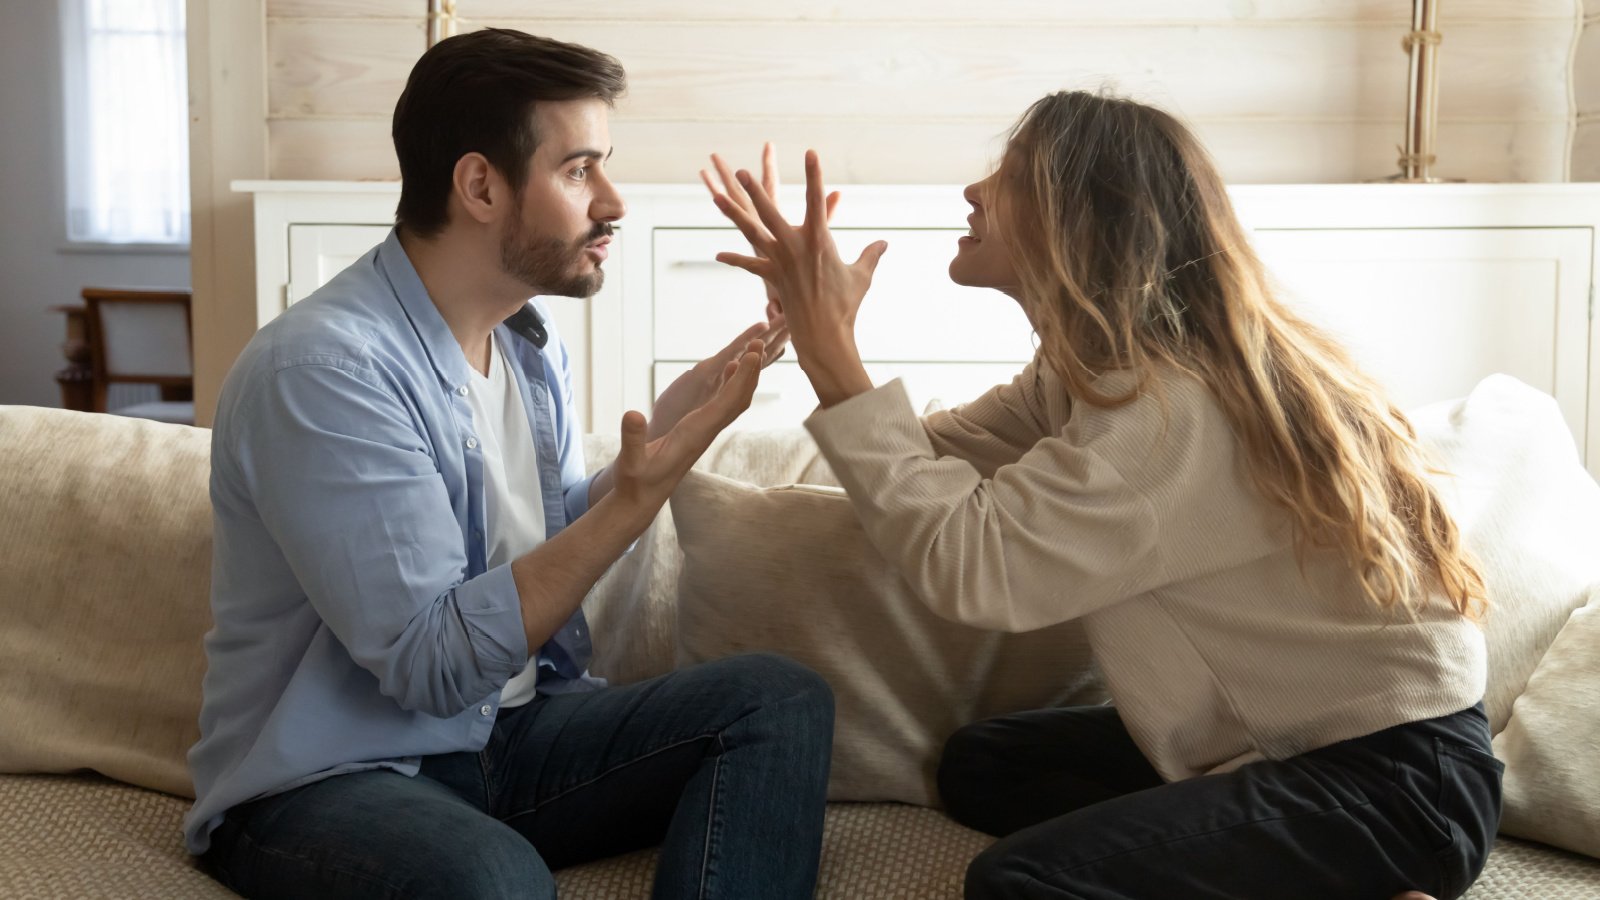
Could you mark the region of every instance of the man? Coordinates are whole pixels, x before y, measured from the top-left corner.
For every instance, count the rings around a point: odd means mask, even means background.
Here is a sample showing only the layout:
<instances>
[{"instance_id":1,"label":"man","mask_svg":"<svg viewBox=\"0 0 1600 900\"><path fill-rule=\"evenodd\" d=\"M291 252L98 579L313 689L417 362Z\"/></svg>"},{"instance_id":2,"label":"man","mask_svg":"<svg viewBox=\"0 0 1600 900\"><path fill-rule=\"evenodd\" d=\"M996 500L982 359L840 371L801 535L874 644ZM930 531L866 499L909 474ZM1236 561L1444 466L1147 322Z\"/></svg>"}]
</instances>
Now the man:
<instances>
[{"instance_id":1,"label":"man","mask_svg":"<svg viewBox=\"0 0 1600 900\"><path fill-rule=\"evenodd\" d=\"M621 66L604 53L510 31L486 30L444 40L420 58L397 105L392 129L403 181L396 228L381 245L255 335L224 384L213 437L214 570L201 739L189 754L198 798L186 822L187 843L227 885L250 897L554 897L552 868L661 842L657 897L807 897L814 890L832 727L832 694L814 673L774 656L731 658L635 685L608 688L585 672L591 649L580 602L599 577L647 527L696 457L749 403L761 368L785 342L781 320L754 328L668 389L650 421L633 411L622 419L622 448L614 464L586 480L565 350L529 295L591 295L600 287L608 237L626 207L603 167L609 154L608 109L625 85Z\"/></svg>"}]
</instances>

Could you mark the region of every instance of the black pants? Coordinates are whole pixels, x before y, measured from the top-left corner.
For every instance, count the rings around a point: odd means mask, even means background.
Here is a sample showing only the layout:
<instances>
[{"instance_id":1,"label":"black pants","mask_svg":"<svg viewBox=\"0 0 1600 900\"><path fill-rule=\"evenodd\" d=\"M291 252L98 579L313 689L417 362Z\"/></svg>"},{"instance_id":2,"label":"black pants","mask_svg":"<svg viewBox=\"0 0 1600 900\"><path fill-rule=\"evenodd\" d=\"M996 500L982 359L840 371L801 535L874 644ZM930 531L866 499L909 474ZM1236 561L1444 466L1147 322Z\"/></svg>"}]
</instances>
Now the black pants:
<instances>
[{"instance_id":1,"label":"black pants","mask_svg":"<svg viewBox=\"0 0 1600 900\"><path fill-rule=\"evenodd\" d=\"M957 731L946 744L938 782L949 814L959 822L1003 838L973 861L966 878L966 898L1079 898L1083 900L1254 900L1258 898L1385 900L1404 890L1420 890L1446 900L1462 894L1482 869L1499 823L1503 766L1493 755L1482 704L1452 715L1401 725L1284 760L1251 763L1233 772L1165 783L1130 738L1113 706L1040 710L979 722Z\"/></svg>"}]
</instances>

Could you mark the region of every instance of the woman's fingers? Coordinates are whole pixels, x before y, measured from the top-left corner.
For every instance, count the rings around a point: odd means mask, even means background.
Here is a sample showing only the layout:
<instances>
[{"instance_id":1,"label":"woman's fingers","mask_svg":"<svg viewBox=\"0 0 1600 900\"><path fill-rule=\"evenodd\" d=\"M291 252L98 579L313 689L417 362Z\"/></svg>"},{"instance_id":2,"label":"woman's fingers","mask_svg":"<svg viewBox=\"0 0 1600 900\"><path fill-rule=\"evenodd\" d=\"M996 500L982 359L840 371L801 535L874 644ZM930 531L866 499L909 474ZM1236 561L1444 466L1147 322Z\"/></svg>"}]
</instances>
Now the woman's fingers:
<instances>
[{"instance_id":1,"label":"woman's fingers","mask_svg":"<svg viewBox=\"0 0 1600 900\"><path fill-rule=\"evenodd\" d=\"M722 190L718 188L708 170L702 168L699 171L699 175L714 200L723 194Z\"/></svg>"},{"instance_id":2,"label":"woman's fingers","mask_svg":"<svg viewBox=\"0 0 1600 900\"><path fill-rule=\"evenodd\" d=\"M737 174L739 180L754 204L755 210L761 221L775 238L773 242L776 246L781 244L783 235L793 230L782 217L773 199L756 183L748 171L740 170Z\"/></svg>"},{"instance_id":3,"label":"woman's fingers","mask_svg":"<svg viewBox=\"0 0 1600 900\"><path fill-rule=\"evenodd\" d=\"M814 229L826 230L828 215L819 157L815 150L807 150L805 157L806 189L805 215L804 224Z\"/></svg>"},{"instance_id":4,"label":"woman's fingers","mask_svg":"<svg viewBox=\"0 0 1600 900\"><path fill-rule=\"evenodd\" d=\"M767 250L773 242L772 236L750 212L736 203L725 195L715 195L714 201L718 209L733 222L756 252L763 255L770 255Z\"/></svg>"},{"instance_id":5,"label":"woman's fingers","mask_svg":"<svg viewBox=\"0 0 1600 900\"><path fill-rule=\"evenodd\" d=\"M717 154L713 153L711 159L730 197L743 208L750 208L749 197L738 181L728 163Z\"/></svg>"},{"instance_id":6,"label":"woman's fingers","mask_svg":"<svg viewBox=\"0 0 1600 900\"><path fill-rule=\"evenodd\" d=\"M888 246L887 241L879 240L869 245L865 248L853 267L864 267L867 275L871 277Z\"/></svg>"},{"instance_id":7,"label":"woman's fingers","mask_svg":"<svg viewBox=\"0 0 1600 900\"><path fill-rule=\"evenodd\" d=\"M763 144L762 155L762 185L770 197L776 197L780 184L775 143L768 141Z\"/></svg>"},{"instance_id":8,"label":"woman's fingers","mask_svg":"<svg viewBox=\"0 0 1600 900\"><path fill-rule=\"evenodd\" d=\"M739 268L765 279L773 275L773 264L769 259L760 257L752 257L730 252L721 252L714 257L717 262Z\"/></svg>"}]
</instances>

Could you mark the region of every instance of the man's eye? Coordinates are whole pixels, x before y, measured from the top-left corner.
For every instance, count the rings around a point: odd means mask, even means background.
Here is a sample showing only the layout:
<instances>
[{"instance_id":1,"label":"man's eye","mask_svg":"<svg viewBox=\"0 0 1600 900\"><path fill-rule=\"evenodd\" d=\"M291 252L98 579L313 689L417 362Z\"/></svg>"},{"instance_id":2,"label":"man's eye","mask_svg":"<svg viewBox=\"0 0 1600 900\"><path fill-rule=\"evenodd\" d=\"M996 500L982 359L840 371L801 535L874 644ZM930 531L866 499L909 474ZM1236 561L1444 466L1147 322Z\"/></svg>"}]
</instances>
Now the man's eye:
<instances>
[{"instance_id":1,"label":"man's eye","mask_svg":"<svg viewBox=\"0 0 1600 900\"><path fill-rule=\"evenodd\" d=\"M589 168L587 165L573 169L570 175L573 179L581 181L586 179Z\"/></svg>"}]
</instances>

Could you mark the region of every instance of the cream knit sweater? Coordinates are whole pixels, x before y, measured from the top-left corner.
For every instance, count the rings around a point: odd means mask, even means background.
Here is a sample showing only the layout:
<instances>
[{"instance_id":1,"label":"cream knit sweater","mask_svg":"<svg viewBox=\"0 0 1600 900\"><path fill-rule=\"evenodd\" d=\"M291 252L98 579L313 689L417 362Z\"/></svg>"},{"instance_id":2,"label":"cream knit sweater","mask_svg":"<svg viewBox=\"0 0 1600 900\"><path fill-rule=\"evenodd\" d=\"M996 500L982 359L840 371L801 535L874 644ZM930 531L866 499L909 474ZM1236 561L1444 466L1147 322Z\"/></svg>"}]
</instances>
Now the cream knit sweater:
<instances>
[{"instance_id":1,"label":"cream knit sweater","mask_svg":"<svg viewBox=\"0 0 1600 900\"><path fill-rule=\"evenodd\" d=\"M1317 552L1297 564L1288 514L1267 505L1251 482L1223 411L1201 383L1184 377L1168 383L1167 408L1150 395L1116 410L1072 405L1060 380L1037 358L1016 379L955 410L918 419L898 381L815 413L805 422L851 498L873 543L933 611L947 618L985 628L1021 632L1080 617L1124 722L1151 763L1169 781L1225 769L1262 757L1280 759L1402 723L1453 713L1477 702L1485 692L1486 651L1480 630L1436 596L1414 618L1381 610L1365 599L1350 569L1332 552Z\"/></svg>"}]
</instances>

